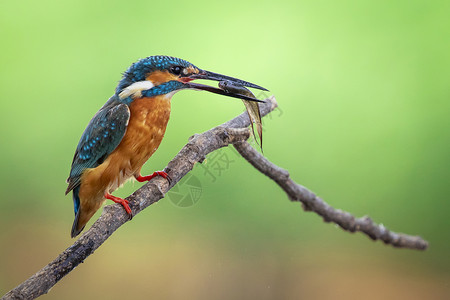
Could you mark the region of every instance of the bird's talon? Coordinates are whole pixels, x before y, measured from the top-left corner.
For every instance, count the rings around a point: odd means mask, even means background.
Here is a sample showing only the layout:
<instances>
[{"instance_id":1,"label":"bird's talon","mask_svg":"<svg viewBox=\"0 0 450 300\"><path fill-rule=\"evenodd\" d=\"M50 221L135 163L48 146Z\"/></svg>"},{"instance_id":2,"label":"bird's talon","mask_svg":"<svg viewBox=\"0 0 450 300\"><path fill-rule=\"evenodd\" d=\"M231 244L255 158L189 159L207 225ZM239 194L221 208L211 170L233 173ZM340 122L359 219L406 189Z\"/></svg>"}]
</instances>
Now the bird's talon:
<instances>
[{"instance_id":1,"label":"bird's talon","mask_svg":"<svg viewBox=\"0 0 450 300\"><path fill-rule=\"evenodd\" d=\"M168 180L170 185L171 181L171 179L167 173L163 171L155 171L153 174L145 176L140 176L136 177L136 179L138 182L142 182L149 181L155 177L158 176L160 176Z\"/></svg>"},{"instance_id":2,"label":"bird's talon","mask_svg":"<svg viewBox=\"0 0 450 300\"><path fill-rule=\"evenodd\" d=\"M156 171L158 172L154 172L156 173L160 176L166 179L167 180L169 185L171 185L172 181L172 179L166 172L162 171Z\"/></svg>"},{"instance_id":3,"label":"bird's talon","mask_svg":"<svg viewBox=\"0 0 450 300\"><path fill-rule=\"evenodd\" d=\"M133 216L128 201L111 195L112 188L105 190L104 183L111 187L122 184L128 177L130 173L140 169L144 162L143 158L148 159L157 148L164 134L170 111L170 99L174 92L184 89L192 89L205 91L244 100L247 104L251 102L252 111L257 118L252 118L252 123L260 124L260 117L257 102L265 102L255 98L245 87L254 88L265 91L269 90L255 84L231 77L200 69L185 60L168 56L150 56L135 63L125 72L117 87L116 92L91 120L83 134L77 147L72 164L66 194L73 190L74 209L76 214L71 233L72 237L78 236L96 209L93 204L98 200L98 193L105 191L105 198L121 204L129 215L130 220ZM156 176L165 177L170 186L174 183L167 173L172 171L166 167L167 172L161 171L156 172L148 176L144 176L134 173L139 182L149 181ZM97 180L109 162L110 170L117 170L116 174L108 180ZM197 79L212 80L220 82L226 88L218 88L208 85L191 82ZM148 131L152 141L142 135L142 133ZM137 147L128 147L130 140ZM154 74L157 82L151 82ZM154 84L165 88L154 88ZM133 166L128 164L134 160ZM140 77L149 79L143 81Z\"/></svg>"},{"instance_id":4,"label":"bird's talon","mask_svg":"<svg viewBox=\"0 0 450 300\"><path fill-rule=\"evenodd\" d=\"M114 196L108 193L106 195L105 193L105 198L111 200L116 203L121 204L127 213L128 215L132 215L132 211L130 207L129 206L129 201L125 199L123 199L119 197Z\"/></svg>"},{"instance_id":5,"label":"bird's talon","mask_svg":"<svg viewBox=\"0 0 450 300\"><path fill-rule=\"evenodd\" d=\"M168 180L169 185L171 184L172 180L172 179L166 172L162 171L158 171L158 173L157 171L158 175Z\"/></svg>"},{"instance_id":6,"label":"bird's talon","mask_svg":"<svg viewBox=\"0 0 450 300\"><path fill-rule=\"evenodd\" d=\"M167 174L167 177L166 178L168 182L169 186L171 185L173 181L171 177Z\"/></svg>"}]
</instances>

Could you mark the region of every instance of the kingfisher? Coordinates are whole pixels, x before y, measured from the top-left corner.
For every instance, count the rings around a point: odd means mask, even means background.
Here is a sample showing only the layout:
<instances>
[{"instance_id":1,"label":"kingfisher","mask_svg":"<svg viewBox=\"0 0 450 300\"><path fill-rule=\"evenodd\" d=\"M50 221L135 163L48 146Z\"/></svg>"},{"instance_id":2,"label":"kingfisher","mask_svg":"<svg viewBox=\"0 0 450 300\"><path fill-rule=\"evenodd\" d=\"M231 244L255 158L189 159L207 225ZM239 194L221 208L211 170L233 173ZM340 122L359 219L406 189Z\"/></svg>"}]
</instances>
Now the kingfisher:
<instances>
[{"instance_id":1,"label":"kingfisher","mask_svg":"<svg viewBox=\"0 0 450 300\"><path fill-rule=\"evenodd\" d=\"M124 73L116 88L115 92L93 117L85 129L77 146L67 181L68 185L66 195L72 190L75 217L71 232L72 239L80 234L89 220L107 199L122 205L131 218L132 214L128 201L112 195L114 191L128 180L134 177L138 182L148 181L158 175L170 180L166 172L157 171L150 175L142 176L141 169L144 164L158 148L164 136L171 111L171 98L176 92L187 89L208 91L214 93L250 101L263 102L254 98L207 85L191 82L196 79L214 80L220 82L226 80L237 86L244 86L267 91L267 89L252 83L231 77L200 69L186 60L168 56L151 56L133 63Z\"/></svg>"}]
</instances>

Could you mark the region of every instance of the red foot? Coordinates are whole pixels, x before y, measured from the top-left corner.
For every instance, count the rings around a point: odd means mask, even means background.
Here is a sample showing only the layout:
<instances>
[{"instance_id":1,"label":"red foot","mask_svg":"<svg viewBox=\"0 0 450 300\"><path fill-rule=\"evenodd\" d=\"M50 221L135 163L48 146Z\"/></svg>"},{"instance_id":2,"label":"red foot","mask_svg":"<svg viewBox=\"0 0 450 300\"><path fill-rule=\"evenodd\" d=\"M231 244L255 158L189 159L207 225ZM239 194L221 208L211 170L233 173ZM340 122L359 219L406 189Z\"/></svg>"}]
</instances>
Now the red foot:
<instances>
[{"instance_id":1,"label":"red foot","mask_svg":"<svg viewBox=\"0 0 450 300\"><path fill-rule=\"evenodd\" d=\"M148 181L157 176L160 176L170 181L170 178L166 172L162 171L157 171L152 174L147 176L142 176L136 177L136 180L139 182L143 182Z\"/></svg>"},{"instance_id":2,"label":"red foot","mask_svg":"<svg viewBox=\"0 0 450 300\"><path fill-rule=\"evenodd\" d=\"M112 196L111 194L107 193L105 194L105 198L113 201L113 202L121 204L129 215L132 216L132 212L128 204L129 204L129 201L121 198L119 197Z\"/></svg>"}]
</instances>

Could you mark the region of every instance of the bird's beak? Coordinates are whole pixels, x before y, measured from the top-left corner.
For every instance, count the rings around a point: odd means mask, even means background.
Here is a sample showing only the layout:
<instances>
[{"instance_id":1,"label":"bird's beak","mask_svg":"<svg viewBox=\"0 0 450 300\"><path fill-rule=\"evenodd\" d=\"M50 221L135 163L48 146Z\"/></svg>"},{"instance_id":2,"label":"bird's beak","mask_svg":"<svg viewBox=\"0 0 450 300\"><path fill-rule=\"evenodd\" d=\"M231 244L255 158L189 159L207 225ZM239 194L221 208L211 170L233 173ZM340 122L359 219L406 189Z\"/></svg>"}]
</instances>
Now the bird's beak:
<instances>
[{"instance_id":1,"label":"bird's beak","mask_svg":"<svg viewBox=\"0 0 450 300\"><path fill-rule=\"evenodd\" d=\"M262 87L252 83L231 77L211 72L203 70L200 70L200 72L196 74L193 74L188 77L187 76L188 80L201 79L219 81L229 81L234 84L238 86L242 86L259 89L265 91L269 91ZM185 83L191 88L199 90L203 90L218 94L250 101L259 102L265 102L254 98L244 95L228 92L219 88L207 85L196 83L190 82Z\"/></svg>"}]
</instances>

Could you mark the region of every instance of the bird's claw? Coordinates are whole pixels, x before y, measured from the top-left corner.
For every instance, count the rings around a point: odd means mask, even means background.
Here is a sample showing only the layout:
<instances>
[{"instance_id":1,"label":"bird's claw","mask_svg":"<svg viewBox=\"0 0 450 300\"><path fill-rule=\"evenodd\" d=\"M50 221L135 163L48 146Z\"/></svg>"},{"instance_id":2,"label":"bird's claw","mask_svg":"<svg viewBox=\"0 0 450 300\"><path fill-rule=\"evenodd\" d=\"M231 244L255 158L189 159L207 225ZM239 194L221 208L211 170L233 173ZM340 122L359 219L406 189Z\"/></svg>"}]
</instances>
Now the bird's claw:
<instances>
[{"instance_id":1,"label":"bird's claw","mask_svg":"<svg viewBox=\"0 0 450 300\"><path fill-rule=\"evenodd\" d=\"M105 198L113 201L113 202L121 204L127 213L129 217L129 221L130 220L133 218L133 214L131 209L129 206L129 201L112 195L108 193L106 195L105 193Z\"/></svg>"},{"instance_id":2,"label":"bird's claw","mask_svg":"<svg viewBox=\"0 0 450 300\"><path fill-rule=\"evenodd\" d=\"M171 184L172 180L169 175L166 172L162 171L155 171L153 174L145 176L140 176L136 177L136 179L138 182L142 182L149 181L152 179L157 176L160 176L168 180L169 185Z\"/></svg>"},{"instance_id":3,"label":"bird's claw","mask_svg":"<svg viewBox=\"0 0 450 300\"><path fill-rule=\"evenodd\" d=\"M171 185L173 181L172 179L166 172L162 171L160 172L165 174L165 176L163 175L160 176L164 177L168 182L169 186Z\"/></svg>"}]
</instances>

